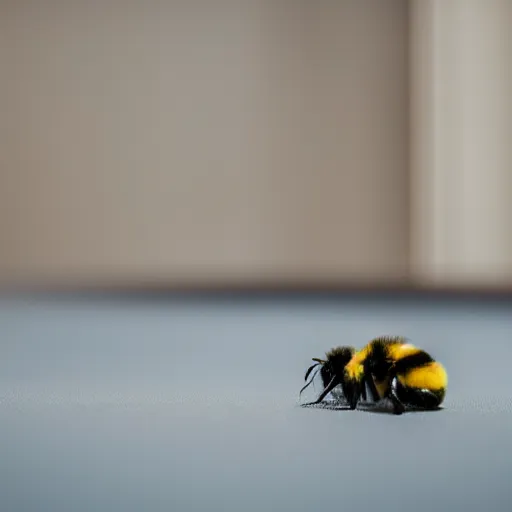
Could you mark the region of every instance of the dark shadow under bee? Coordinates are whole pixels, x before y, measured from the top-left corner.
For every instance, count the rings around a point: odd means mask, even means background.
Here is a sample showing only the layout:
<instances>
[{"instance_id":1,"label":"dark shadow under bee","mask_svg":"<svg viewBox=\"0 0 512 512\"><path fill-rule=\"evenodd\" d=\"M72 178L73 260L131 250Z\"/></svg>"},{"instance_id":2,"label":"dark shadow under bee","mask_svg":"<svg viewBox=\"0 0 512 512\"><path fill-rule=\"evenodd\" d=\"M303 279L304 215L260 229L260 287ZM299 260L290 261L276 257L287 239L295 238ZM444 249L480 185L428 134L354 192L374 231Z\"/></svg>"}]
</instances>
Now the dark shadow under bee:
<instances>
[{"instance_id":1,"label":"dark shadow under bee","mask_svg":"<svg viewBox=\"0 0 512 512\"><path fill-rule=\"evenodd\" d=\"M357 407L359 411L375 414L393 414L394 412L393 404L386 399L382 399L378 402L374 403L366 402L367 403L360 402ZM331 401L325 401L318 403L312 402L299 405L304 408L309 408L333 411L349 411L353 410L349 406L348 402L340 400L335 400ZM428 409L416 407L406 406L404 411L408 413L433 412L443 410L442 406L432 409Z\"/></svg>"}]
</instances>

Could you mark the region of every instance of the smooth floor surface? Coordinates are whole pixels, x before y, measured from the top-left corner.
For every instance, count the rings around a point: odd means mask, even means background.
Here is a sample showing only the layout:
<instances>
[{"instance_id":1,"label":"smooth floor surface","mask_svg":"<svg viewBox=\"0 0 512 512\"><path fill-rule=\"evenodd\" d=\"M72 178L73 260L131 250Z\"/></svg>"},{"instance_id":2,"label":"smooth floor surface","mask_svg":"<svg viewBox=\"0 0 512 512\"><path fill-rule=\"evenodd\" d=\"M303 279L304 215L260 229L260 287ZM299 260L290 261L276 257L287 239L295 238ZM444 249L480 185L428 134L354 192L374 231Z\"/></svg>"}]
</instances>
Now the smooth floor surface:
<instances>
[{"instance_id":1,"label":"smooth floor surface","mask_svg":"<svg viewBox=\"0 0 512 512\"><path fill-rule=\"evenodd\" d=\"M240 298L204 299L6 298L0 300L1 351L0 364L0 510L4 512L76 511L224 511L228 512L369 510L390 511L509 511L512 504L512 418L510 368L512 357L512 302L346 297L335 299L246 299ZM446 365L451 380L443 410L397 416L360 411L337 411L298 407L298 393L311 360L337 344L361 345L380 334L404 334ZM302 400L315 398L312 385Z\"/></svg>"}]
</instances>

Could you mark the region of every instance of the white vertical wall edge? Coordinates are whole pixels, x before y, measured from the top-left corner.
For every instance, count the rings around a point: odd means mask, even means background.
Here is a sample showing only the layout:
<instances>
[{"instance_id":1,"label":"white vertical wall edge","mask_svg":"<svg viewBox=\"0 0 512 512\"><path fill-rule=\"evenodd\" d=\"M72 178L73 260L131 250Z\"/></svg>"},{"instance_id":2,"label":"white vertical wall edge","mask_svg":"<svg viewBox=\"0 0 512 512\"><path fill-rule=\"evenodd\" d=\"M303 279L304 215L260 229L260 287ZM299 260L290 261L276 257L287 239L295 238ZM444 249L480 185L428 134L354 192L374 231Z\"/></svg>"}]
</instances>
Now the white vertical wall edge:
<instances>
[{"instance_id":1,"label":"white vertical wall edge","mask_svg":"<svg viewBox=\"0 0 512 512\"><path fill-rule=\"evenodd\" d=\"M512 283L512 75L511 71L512 55L512 3L508 0L412 0L410 13L411 127L411 267L414 280L430 284L500 285Z\"/></svg>"}]
</instances>

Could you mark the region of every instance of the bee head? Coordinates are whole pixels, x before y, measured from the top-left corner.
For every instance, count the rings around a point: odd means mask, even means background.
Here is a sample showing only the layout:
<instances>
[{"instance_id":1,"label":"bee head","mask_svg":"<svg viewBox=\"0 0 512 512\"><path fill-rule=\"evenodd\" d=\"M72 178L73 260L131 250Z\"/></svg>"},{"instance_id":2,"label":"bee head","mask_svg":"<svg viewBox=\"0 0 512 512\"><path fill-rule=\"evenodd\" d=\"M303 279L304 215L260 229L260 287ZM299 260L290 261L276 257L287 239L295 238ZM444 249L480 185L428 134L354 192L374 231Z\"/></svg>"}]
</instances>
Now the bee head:
<instances>
[{"instance_id":1,"label":"bee head","mask_svg":"<svg viewBox=\"0 0 512 512\"><path fill-rule=\"evenodd\" d=\"M345 346L340 346L332 349L326 353L326 359L323 361L318 359L314 359L322 364L320 375L321 375L324 387L327 387L334 377L336 385L341 383L344 377L344 370L346 365L350 361L355 350L351 347Z\"/></svg>"},{"instance_id":2,"label":"bee head","mask_svg":"<svg viewBox=\"0 0 512 512\"><path fill-rule=\"evenodd\" d=\"M353 356L355 352L355 348L348 346L342 346L331 349L326 355L327 357L326 365L332 375L340 375L340 381L343 376L345 367L349 363Z\"/></svg>"},{"instance_id":3,"label":"bee head","mask_svg":"<svg viewBox=\"0 0 512 512\"><path fill-rule=\"evenodd\" d=\"M355 352L355 348L348 346L340 346L332 349L326 353L326 359L313 358L314 364L307 369L305 376L306 381L315 367L319 367L313 374L310 380L300 391L299 396L313 381L319 370L325 388L323 393L330 391L339 384L343 383L345 367L352 358Z\"/></svg>"}]
</instances>

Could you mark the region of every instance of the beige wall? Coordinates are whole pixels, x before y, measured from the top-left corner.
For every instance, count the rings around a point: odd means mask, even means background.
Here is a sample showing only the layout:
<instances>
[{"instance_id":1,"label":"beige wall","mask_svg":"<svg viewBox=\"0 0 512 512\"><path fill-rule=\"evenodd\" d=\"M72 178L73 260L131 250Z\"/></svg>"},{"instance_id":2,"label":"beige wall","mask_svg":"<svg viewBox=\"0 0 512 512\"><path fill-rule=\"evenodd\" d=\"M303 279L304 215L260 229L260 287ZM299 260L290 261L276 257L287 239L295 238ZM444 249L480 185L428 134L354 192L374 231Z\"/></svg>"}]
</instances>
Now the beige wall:
<instances>
[{"instance_id":1,"label":"beige wall","mask_svg":"<svg viewBox=\"0 0 512 512\"><path fill-rule=\"evenodd\" d=\"M22 0L0 3L0 50L2 81L0 96L0 205L0 278L7 279L145 280L164 279L170 283L191 280L290 277L380 281L402 279L408 272L408 170L407 1L399 0L296 1L168 2L166 7L148 2L133 2L121 7L113 2L41 2Z\"/></svg>"}]
</instances>

